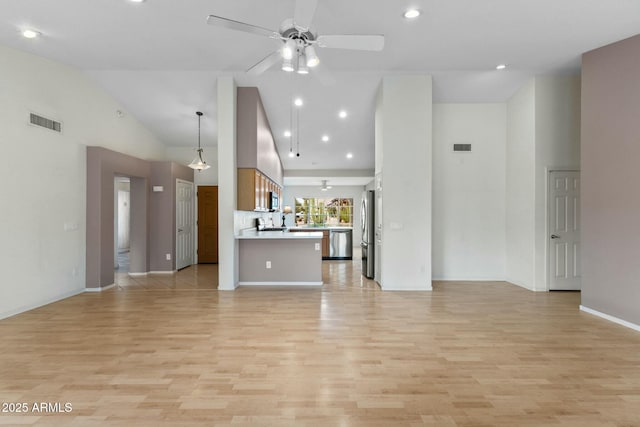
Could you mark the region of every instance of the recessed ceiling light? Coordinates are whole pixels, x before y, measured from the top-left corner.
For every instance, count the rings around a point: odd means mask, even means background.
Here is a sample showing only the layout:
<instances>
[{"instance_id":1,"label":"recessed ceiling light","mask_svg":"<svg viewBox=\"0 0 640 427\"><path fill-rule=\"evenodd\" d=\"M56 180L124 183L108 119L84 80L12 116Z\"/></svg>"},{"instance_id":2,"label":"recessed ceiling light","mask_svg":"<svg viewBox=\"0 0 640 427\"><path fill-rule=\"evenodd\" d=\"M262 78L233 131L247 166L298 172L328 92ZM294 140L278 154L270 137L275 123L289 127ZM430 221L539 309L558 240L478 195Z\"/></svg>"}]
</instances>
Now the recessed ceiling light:
<instances>
[{"instance_id":1,"label":"recessed ceiling light","mask_svg":"<svg viewBox=\"0 0 640 427\"><path fill-rule=\"evenodd\" d=\"M31 29L26 29L22 31L22 33L23 37L31 39L38 38L41 34L41 33L35 30Z\"/></svg>"},{"instance_id":2,"label":"recessed ceiling light","mask_svg":"<svg viewBox=\"0 0 640 427\"><path fill-rule=\"evenodd\" d=\"M299 107L303 105L303 100L300 98L296 98L294 102L295 105Z\"/></svg>"},{"instance_id":3,"label":"recessed ceiling light","mask_svg":"<svg viewBox=\"0 0 640 427\"><path fill-rule=\"evenodd\" d=\"M325 135L322 136L322 141L324 142L328 142L329 140L329 136Z\"/></svg>"},{"instance_id":4,"label":"recessed ceiling light","mask_svg":"<svg viewBox=\"0 0 640 427\"><path fill-rule=\"evenodd\" d=\"M137 3L141 3L145 1L146 0L129 0L132 2Z\"/></svg>"},{"instance_id":5,"label":"recessed ceiling light","mask_svg":"<svg viewBox=\"0 0 640 427\"><path fill-rule=\"evenodd\" d=\"M507 65L505 64L500 64L496 66L496 69L499 70L503 70L507 68Z\"/></svg>"},{"instance_id":6,"label":"recessed ceiling light","mask_svg":"<svg viewBox=\"0 0 640 427\"><path fill-rule=\"evenodd\" d=\"M351 153L347 153L346 157L349 159L353 158L353 154Z\"/></svg>"},{"instance_id":7,"label":"recessed ceiling light","mask_svg":"<svg viewBox=\"0 0 640 427\"><path fill-rule=\"evenodd\" d=\"M339 113L339 117L344 119L345 118L347 117L347 112L345 110L341 110Z\"/></svg>"},{"instance_id":8,"label":"recessed ceiling light","mask_svg":"<svg viewBox=\"0 0 640 427\"><path fill-rule=\"evenodd\" d=\"M417 9L408 9L403 15L404 17L408 19L413 19L418 17L421 13L421 11Z\"/></svg>"},{"instance_id":9,"label":"recessed ceiling light","mask_svg":"<svg viewBox=\"0 0 640 427\"><path fill-rule=\"evenodd\" d=\"M287 131L284 132L284 136L287 137L291 137L291 132L287 130Z\"/></svg>"}]
</instances>

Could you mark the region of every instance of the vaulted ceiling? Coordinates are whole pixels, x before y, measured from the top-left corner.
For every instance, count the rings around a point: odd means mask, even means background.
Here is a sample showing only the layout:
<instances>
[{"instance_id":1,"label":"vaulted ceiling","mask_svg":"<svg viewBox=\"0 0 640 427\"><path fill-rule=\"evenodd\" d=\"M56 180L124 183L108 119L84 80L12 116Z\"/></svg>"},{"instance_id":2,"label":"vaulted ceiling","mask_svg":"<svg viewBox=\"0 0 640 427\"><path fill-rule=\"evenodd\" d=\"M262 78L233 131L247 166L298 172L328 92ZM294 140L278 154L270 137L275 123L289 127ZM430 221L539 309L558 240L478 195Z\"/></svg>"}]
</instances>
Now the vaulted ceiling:
<instances>
[{"instance_id":1,"label":"vaulted ceiling","mask_svg":"<svg viewBox=\"0 0 640 427\"><path fill-rule=\"evenodd\" d=\"M434 102L503 102L533 75L553 73L578 73L581 53L633 35L640 31L640 0L475 0L319 0L312 27L320 34L384 34L386 47L380 52L366 52L337 49L318 49L322 66L308 75L283 72L278 65L255 77L244 71L277 48L280 41L207 25L206 18L209 13L277 30L282 21L293 16L295 0L148 0L138 4L127 0L3 0L0 6L0 43L76 67L106 90L168 146L193 146L196 140L196 110L203 110L203 146L216 145L216 77L232 74L240 86L259 86L285 169L373 169L374 98L383 74L430 74L434 76ZM300 158L287 158L291 140L283 135L291 126L291 96L301 96L305 104L299 111ZM19 30L28 27L37 29L43 36L32 41L22 37ZM401 16L408 7L418 7L423 14L411 22ZM337 118L340 108L349 112L347 119ZM496 64L507 63L507 70L496 71ZM326 133L329 142L320 140ZM350 151L354 158L345 158Z\"/></svg>"}]
</instances>

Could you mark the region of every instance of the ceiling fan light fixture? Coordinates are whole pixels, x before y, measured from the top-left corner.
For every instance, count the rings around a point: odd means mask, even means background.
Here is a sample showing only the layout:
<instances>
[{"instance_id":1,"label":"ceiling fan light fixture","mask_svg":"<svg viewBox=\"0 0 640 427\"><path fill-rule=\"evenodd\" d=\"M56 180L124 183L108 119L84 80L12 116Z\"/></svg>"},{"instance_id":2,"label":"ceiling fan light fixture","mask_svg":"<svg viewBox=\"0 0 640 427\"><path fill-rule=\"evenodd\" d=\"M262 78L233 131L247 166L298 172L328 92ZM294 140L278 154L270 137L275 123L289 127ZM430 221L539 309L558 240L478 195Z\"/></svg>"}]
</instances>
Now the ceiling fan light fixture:
<instances>
[{"instance_id":1,"label":"ceiling fan light fixture","mask_svg":"<svg viewBox=\"0 0 640 427\"><path fill-rule=\"evenodd\" d=\"M307 74L309 73L309 69L307 65L307 59L305 54L301 53L298 58L298 63L297 72L300 74Z\"/></svg>"},{"instance_id":2,"label":"ceiling fan light fixture","mask_svg":"<svg viewBox=\"0 0 640 427\"><path fill-rule=\"evenodd\" d=\"M282 68L282 70L287 72L291 72L295 71L295 69L293 63L292 58L286 59L286 57L283 61Z\"/></svg>"},{"instance_id":3,"label":"ceiling fan light fixture","mask_svg":"<svg viewBox=\"0 0 640 427\"><path fill-rule=\"evenodd\" d=\"M285 43L282 49L282 55L283 59L288 60L294 59L293 58L294 54L296 50L296 43L294 39L288 39Z\"/></svg>"},{"instance_id":4,"label":"ceiling fan light fixture","mask_svg":"<svg viewBox=\"0 0 640 427\"><path fill-rule=\"evenodd\" d=\"M306 60L306 65L311 68L316 67L320 62L318 57L315 51L315 48L311 45L310 45L305 48Z\"/></svg>"}]
</instances>

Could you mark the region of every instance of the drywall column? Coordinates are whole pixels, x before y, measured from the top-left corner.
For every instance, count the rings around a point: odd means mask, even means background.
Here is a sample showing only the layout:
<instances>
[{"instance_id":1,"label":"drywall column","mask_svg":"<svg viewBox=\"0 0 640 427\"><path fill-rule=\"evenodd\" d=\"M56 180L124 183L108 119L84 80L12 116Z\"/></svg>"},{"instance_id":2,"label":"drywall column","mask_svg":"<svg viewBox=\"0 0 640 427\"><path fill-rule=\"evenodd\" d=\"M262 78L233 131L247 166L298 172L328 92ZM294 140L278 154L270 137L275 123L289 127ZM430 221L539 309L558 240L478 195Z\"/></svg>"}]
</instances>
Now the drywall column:
<instances>
[{"instance_id":1,"label":"drywall column","mask_svg":"<svg viewBox=\"0 0 640 427\"><path fill-rule=\"evenodd\" d=\"M432 76L417 76L392 76L383 78L381 97L376 114L376 128L381 131L381 137L376 130L376 153L381 155L382 161L376 161L377 173L381 173L384 194L382 204L382 244L380 284L383 290L431 290L431 286L432 158Z\"/></svg>"},{"instance_id":2,"label":"drywall column","mask_svg":"<svg viewBox=\"0 0 640 427\"><path fill-rule=\"evenodd\" d=\"M219 195L218 205L219 217L219 290L234 290L237 285L239 274L238 262L239 256L238 246L234 234L234 211L236 207L237 180L236 167L236 86L232 77L219 77L217 82L218 134L218 173Z\"/></svg>"},{"instance_id":3,"label":"drywall column","mask_svg":"<svg viewBox=\"0 0 640 427\"><path fill-rule=\"evenodd\" d=\"M156 231L156 234L163 234L171 230L164 230L160 233L160 230L153 226L150 227L150 217L148 208L149 204L149 199L148 182L146 178L131 177L131 186L130 207L131 205L130 224L131 232L130 255L130 273L144 273L148 272L150 263L149 244L150 228ZM108 272L113 278L113 270Z\"/></svg>"},{"instance_id":4,"label":"drywall column","mask_svg":"<svg viewBox=\"0 0 640 427\"><path fill-rule=\"evenodd\" d=\"M640 155L640 85L640 35L585 53L582 60L582 119L581 123L582 201L582 308L594 310L600 314L610 316L640 330L640 287L637 282L640 275L640 229L637 224L640 216L640 192L638 188L640 173L638 162Z\"/></svg>"},{"instance_id":5,"label":"drywall column","mask_svg":"<svg viewBox=\"0 0 640 427\"><path fill-rule=\"evenodd\" d=\"M535 80L531 79L508 101L507 108L506 182L506 280L512 283L530 290L534 290L534 259L535 237L534 229L535 197Z\"/></svg>"}]
</instances>

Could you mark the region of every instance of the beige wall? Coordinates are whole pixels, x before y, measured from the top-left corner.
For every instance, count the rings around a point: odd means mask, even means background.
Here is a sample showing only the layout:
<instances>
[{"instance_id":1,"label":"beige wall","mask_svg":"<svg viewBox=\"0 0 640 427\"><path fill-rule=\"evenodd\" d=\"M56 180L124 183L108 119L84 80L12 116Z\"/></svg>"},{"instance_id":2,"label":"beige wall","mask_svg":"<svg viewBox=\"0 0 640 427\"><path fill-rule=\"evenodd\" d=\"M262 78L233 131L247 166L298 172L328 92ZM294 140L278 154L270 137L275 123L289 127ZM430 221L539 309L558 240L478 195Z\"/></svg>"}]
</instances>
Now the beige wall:
<instances>
[{"instance_id":1,"label":"beige wall","mask_svg":"<svg viewBox=\"0 0 640 427\"><path fill-rule=\"evenodd\" d=\"M640 35L586 53L583 58L582 95L582 145L581 149L582 171L582 236L583 248L582 265L583 269L582 300L583 306L640 326L640 167Z\"/></svg>"},{"instance_id":2,"label":"beige wall","mask_svg":"<svg viewBox=\"0 0 640 427\"><path fill-rule=\"evenodd\" d=\"M97 145L147 160L164 160L165 146L119 104L77 69L23 52L0 46L0 182L0 193L4 204L1 215L0 241L11 243L0 246L0 269L5 273L0 288L0 318L41 306L85 290L86 212L86 145ZM62 133L54 132L28 124L30 111L62 122ZM109 199L113 205L113 176ZM118 109L126 114L117 115Z\"/></svg>"}]
</instances>

